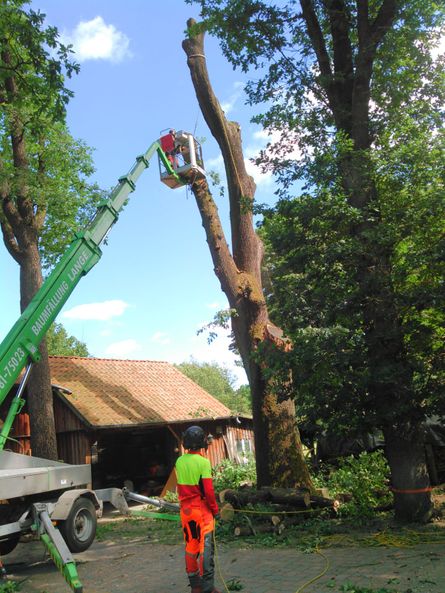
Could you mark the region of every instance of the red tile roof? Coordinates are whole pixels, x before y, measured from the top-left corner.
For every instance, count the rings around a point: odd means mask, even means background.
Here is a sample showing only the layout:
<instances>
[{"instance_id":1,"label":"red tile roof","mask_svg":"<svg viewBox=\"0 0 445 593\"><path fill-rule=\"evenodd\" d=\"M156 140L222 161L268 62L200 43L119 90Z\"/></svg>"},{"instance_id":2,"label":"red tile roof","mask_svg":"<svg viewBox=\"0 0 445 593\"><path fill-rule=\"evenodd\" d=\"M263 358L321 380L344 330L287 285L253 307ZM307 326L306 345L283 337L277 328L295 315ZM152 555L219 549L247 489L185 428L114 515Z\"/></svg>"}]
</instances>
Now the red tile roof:
<instances>
[{"instance_id":1,"label":"red tile roof","mask_svg":"<svg viewBox=\"0 0 445 593\"><path fill-rule=\"evenodd\" d=\"M138 360L121 360L73 357L50 357L52 383L70 390L71 394L63 393L63 397L93 426L116 426L155 423L169 423L197 418L218 418L231 416L229 409L170 364L165 362Z\"/></svg>"}]
</instances>

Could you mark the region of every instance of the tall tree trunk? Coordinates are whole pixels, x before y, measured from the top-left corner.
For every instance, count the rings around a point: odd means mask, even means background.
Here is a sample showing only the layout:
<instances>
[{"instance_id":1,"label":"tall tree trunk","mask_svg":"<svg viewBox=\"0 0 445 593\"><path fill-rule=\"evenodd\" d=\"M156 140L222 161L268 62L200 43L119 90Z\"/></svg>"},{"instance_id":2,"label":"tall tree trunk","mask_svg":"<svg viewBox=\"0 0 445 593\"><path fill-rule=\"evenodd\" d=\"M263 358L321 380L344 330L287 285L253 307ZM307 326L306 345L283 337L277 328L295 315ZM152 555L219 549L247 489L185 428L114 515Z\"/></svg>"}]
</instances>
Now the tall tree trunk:
<instances>
[{"instance_id":1,"label":"tall tree trunk","mask_svg":"<svg viewBox=\"0 0 445 593\"><path fill-rule=\"evenodd\" d=\"M39 235L44 218L33 202L29 183L30 171L25 134L24 116L21 112L18 97L18 84L14 73L13 62L9 46L5 42L1 52L1 58L9 74L4 80L4 97L10 108L8 121L10 143L13 160L13 180L4 180L0 188L0 195L2 214L0 220L5 246L20 267L20 305L22 313L42 284L41 263L38 248ZM42 360L35 365L28 381L27 400L31 426L31 446L33 455L50 459L57 459L57 450L52 396L48 356L45 342L40 347Z\"/></svg>"},{"instance_id":2,"label":"tall tree trunk","mask_svg":"<svg viewBox=\"0 0 445 593\"><path fill-rule=\"evenodd\" d=\"M431 518L432 511L430 482L426 463L423 430L414 430L410 432L403 432L400 428L388 427L384 430L385 444L385 452L391 471L392 490L394 495L396 520L426 522Z\"/></svg>"},{"instance_id":3,"label":"tall tree trunk","mask_svg":"<svg viewBox=\"0 0 445 593\"><path fill-rule=\"evenodd\" d=\"M284 351L289 345L278 328L270 321L261 283L261 267L264 247L254 229L252 211L255 189L255 182L246 172L239 125L235 122L227 120L211 86L205 62L204 45L204 35L201 33L184 40L183 45L195 90L201 110L209 128L219 145L224 159L228 185L233 256L230 251L224 235L217 208L205 179L194 182L192 188L200 212L216 274L227 297L230 306L236 313L232 318L232 328L248 379L252 395L258 485L303 486L312 487L310 476L303 456L301 442L295 418L295 405L286 387L275 385L267 376L259 355L259 348L272 348ZM187 24L189 28L196 23L191 18Z\"/></svg>"},{"instance_id":4,"label":"tall tree trunk","mask_svg":"<svg viewBox=\"0 0 445 593\"><path fill-rule=\"evenodd\" d=\"M41 356L40 362L34 365L27 386L27 405L30 417L31 437L31 447L33 455L53 460L57 460L57 447L50 371L48 354L45 339L40 345L39 349ZM22 255L20 269L21 312L25 309L42 284L41 262L36 241L29 245L28 249Z\"/></svg>"}]
</instances>

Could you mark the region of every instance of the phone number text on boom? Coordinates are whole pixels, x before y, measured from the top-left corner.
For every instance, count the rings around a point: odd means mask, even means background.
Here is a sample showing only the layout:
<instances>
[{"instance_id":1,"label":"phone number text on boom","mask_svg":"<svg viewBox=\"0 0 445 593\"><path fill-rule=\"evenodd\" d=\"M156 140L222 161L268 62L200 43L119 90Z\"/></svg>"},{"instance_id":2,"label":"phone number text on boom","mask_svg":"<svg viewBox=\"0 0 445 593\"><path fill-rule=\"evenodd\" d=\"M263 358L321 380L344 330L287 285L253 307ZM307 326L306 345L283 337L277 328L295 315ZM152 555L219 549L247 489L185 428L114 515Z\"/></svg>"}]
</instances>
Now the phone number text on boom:
<instances>
[{"instance_id":1,"label":"phone number text on boom","mask_svg":"<svg viewBox=\"0 0 445 593\"><path fill-rule=\"evenodd\" d=\"M7 364L3 369L2 375L0 375L0 387L5 387L7 379L9 379L19 367L20 363L25 357L25 352L20 346L14 353L9 360Z\"/></svg>"}]
</instances>

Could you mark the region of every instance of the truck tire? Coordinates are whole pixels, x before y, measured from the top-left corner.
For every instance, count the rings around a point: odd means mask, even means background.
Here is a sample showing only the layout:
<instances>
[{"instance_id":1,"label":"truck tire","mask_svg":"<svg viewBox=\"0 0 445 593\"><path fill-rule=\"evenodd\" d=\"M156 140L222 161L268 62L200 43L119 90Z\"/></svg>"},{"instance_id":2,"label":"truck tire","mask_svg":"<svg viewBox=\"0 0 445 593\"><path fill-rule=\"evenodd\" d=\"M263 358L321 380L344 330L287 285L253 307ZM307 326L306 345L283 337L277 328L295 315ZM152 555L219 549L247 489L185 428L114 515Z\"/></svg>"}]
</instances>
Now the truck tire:
<instances>
[{"instance_id":1,"label":"truck tire","mask_svg":"<svg viewBox=\"0 0 445 593\"><path fill-rule=\"evenodd\" d=\"M96 532L97 520L96 512L94 504L90 499L83 497L78 497L73 504L67 519L58 523L58 527L70 551L75 553L84 551L88 549L94 540Z\"/></svg>"},{"instance_id":2,"label":"truck tire","mask_svg":"<svg viewBox=\"0 0 445 593\"><path fill-rule=\"evenodd\" d=\"M21 535L14 535L7 539L5 539L0 541L0 556L3 556L8 554L12 552L15 548L19 542L20 536Z\"/></svg>"}]
</instances>

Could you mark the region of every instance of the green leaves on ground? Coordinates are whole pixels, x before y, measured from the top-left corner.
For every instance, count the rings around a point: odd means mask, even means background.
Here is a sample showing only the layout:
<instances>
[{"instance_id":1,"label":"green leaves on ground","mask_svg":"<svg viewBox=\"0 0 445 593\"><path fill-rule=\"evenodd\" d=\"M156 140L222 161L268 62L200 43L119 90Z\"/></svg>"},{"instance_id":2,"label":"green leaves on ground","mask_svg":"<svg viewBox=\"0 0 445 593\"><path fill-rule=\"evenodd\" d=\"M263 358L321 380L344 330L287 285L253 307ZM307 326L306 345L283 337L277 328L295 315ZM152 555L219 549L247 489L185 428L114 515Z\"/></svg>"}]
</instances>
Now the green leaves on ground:
<instances>
[{"instance_id":1,"label":"green leaves on ground","mask_svg":"<svg viewBox=\"0 0 445 593\"><path fill-rule=\"evenodd\" d=\"M363 453L356 457L351 456L341 459L338 468L332 471L326 483L330 493L334 498L339 494L346 493L352 495L352 501L343 502L338 512L342 516L351 516L368 517L373 515L375 507L387 505L392 502L393 497L388 487L389 479L389 468L382 451L377 451L370 453Z\"/></svg>"},{"instance_id":2,"label":"green leaves on ground","mask_svg":"<svg viewBox=\"0 0 445 593\"><path fill-rule=\"evenodd\" d=\"M246 463L240 464L225 458L220 464L213 469L213 477L215 490L220 491L227 488L233 489L237 489L244 483L249 483L256 484L256 471L254 457L249 457Z\"/></svg>"}]
</instances>

